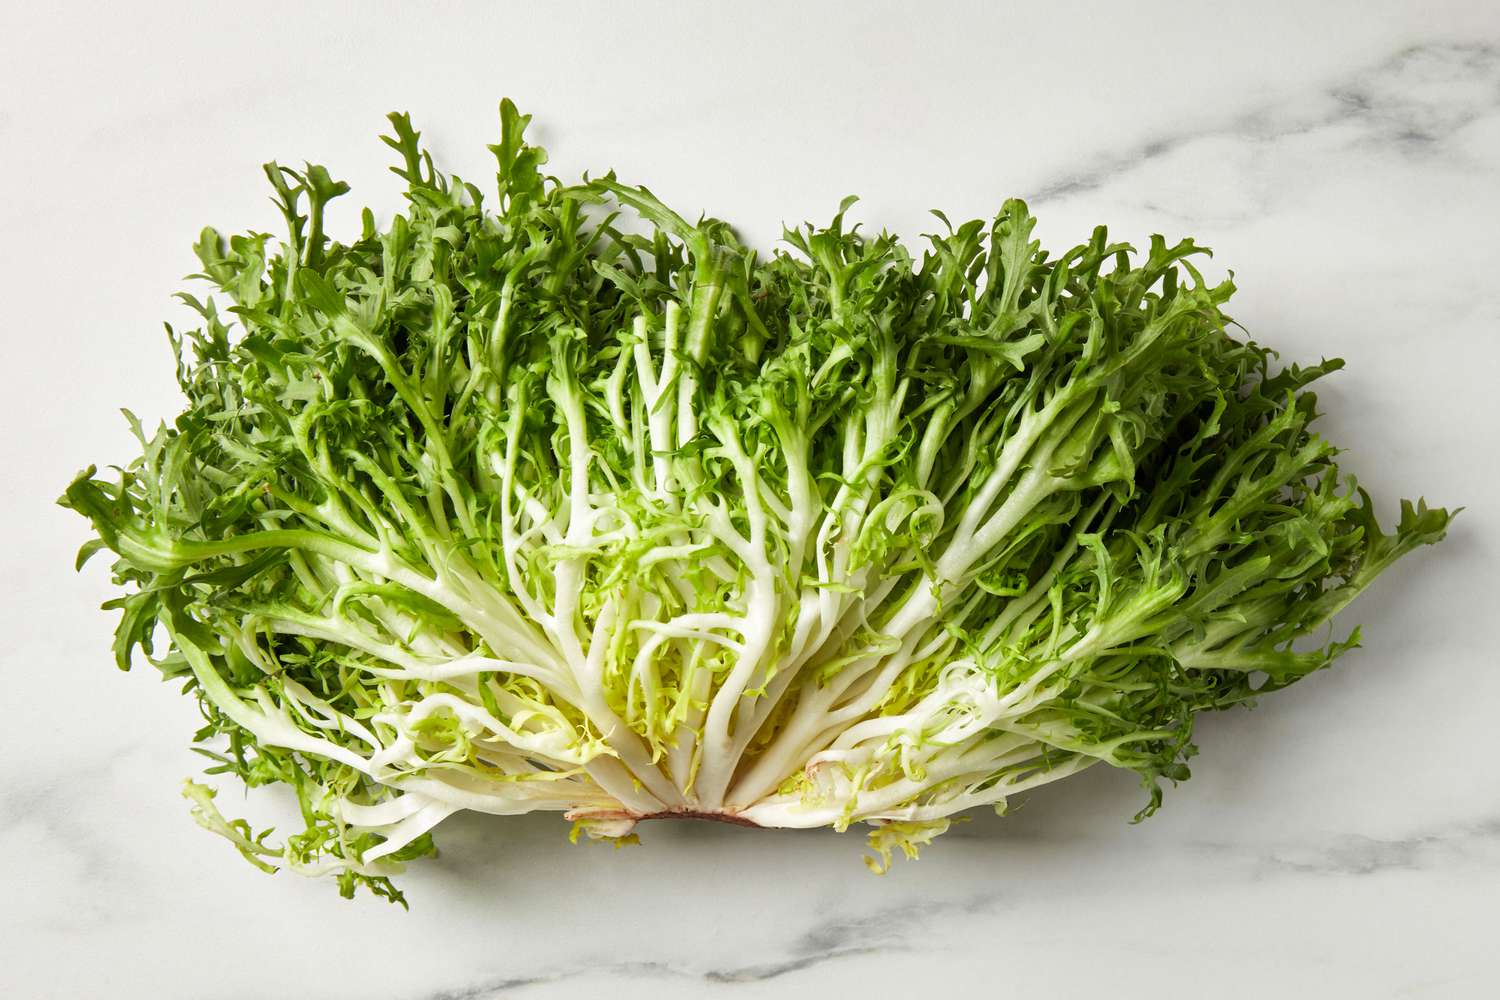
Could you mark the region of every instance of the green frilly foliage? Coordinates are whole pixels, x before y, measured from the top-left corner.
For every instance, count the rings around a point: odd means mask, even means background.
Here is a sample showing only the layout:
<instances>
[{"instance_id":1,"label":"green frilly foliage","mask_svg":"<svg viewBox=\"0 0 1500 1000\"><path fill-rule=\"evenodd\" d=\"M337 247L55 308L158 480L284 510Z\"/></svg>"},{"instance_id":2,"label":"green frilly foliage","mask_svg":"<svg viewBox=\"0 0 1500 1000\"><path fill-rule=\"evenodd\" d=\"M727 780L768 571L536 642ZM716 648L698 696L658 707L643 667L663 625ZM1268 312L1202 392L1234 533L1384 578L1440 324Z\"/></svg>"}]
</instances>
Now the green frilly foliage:
<instances>
[{"instance_id":1,"label":"green frilly foliage","mask_svg":"<svg viewBox=\"0 0 1500 1000\"><path fill-rule=\"evenodd\" d=\"M1449 513L1408 502L1389 531L1315 431L1312 383L1341 364L1277 368L1269 351L1234 335L1223 309L1234 288L1199 274L1200 246L1154 238L1143 254L1099 230L1057 257L1040 249L1026 205L1009 200L992 222L942 223L918 256L891 235L866 236L845 220L785 232L784 246L763 260L719 220L686 221L644 189L605 178L567 185L544 175L545 153L523 139L527 118L504 103L495 200L435 167L405 115L390 117L407 210L340 243L325 232L325 207L349 189L321 167L266 167L285 234L203 232L196 249L211 296L182 295L201 323L173 337L186 409L169 425L138 433L141 453L112 475L80 474L61 502L89 518L122 588L115 660L125 670L138 647L203 707L196 742L216 773L294 789L306 828L278 842L220 814L207 787L189 782L194 816L260 867L329 874L399 900L388 876L434 848L429 830L453 811L563 810L592 836L624 837L641 816L717 813L768 826L873 824L877 868L942 832L951 815L1103 762L1139 773L1156 808L1162 779L1186 779L1196 713L1245 703L1324 667L1358 638L1318 638L1331 617L1402 553L1442 537Z\"/></svg>"}]
</instances>

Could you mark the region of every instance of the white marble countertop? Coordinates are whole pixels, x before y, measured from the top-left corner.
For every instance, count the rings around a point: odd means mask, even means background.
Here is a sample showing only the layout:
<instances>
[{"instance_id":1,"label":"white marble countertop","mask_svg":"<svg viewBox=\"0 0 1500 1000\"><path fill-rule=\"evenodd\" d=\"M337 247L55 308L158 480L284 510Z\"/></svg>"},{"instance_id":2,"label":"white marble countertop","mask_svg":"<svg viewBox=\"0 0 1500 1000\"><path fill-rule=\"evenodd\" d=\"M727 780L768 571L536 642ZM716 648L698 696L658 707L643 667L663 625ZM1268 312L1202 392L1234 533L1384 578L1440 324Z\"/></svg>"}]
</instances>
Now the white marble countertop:
<instances>
[{"instance_id":1,"label":"white marble countertop","mask_svg":"<svg viewBox=\"0 0 1500 1000\"><path fill-rule=\"evenodd\" d=\"M1105 997L1491 997L1500 989L1500 773L1495 762L1500 674L1494 643L1500 515L1500 279L1500 5L1338 3L1070 6L791 5L485 5L356 5L73 5L0 13L0 215L5 359L3 724L0 739L0 995L19 998L315 998L816 997L867 987L889 995ZM533 112L557 174L613 167L682 207L728 217L764 245L786 220L823 219L853 190L866 223L916 235L933 205L956 217L991 213L1009 193L1029 197L1049 246L1071 245L1104 220L1121 236L1194 235L1237 275L1236 318L1292 361L1340 354L1349 364L1323 391L1327 435L1347 447L1346 465L1391 506L1403 494L1469 506L1443 547L1414 555L1349 610L1368 647L1255 709L1201 720L1194 775L1148 823L1128 824L1141 799L1134 776L1098 769L1042 790L1008 818L978 817L880 879L860 865L861 837L655 823L634 850L569 845L559 818L453 818L438 831L443 853L405 878L410 914L367 896L347 903L326 883L260 875L191 823L177 789L199 763L186 749L193 707L145 669L123 676L111 666L105 561L71 571L84 524L50 503L78 468L128 454L121 404L151 419L176 412L161 326L199 226L275 228L257 165L269 157L331 163L366 202L395 205L387 152L375 139L388 109L408 108L450 167L483 178L500 95Z\"/></svg>"}]
</instances>

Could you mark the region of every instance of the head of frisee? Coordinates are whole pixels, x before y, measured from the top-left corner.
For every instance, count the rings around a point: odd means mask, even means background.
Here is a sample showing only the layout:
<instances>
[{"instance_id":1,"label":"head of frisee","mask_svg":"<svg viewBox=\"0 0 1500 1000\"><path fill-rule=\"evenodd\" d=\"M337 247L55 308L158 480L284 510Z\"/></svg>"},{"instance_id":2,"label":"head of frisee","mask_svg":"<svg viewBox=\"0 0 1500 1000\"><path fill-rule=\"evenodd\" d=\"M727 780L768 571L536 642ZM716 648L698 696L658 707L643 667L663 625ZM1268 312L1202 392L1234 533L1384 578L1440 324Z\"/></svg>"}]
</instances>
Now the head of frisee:
<instances>
[{"instance_id":1,"label":"head of frisee","mask_svg":"<svg viewBox=\"0 0 1500 1000\"><path fill-rule=\"evenodd\" d=\"M1185 779L1195 712L1243 703L1325 666L1356 638L1304 643L1402 552L1442 537L1449 513L1407 503L1390 533L1314 431L1311 382L1340 364L1274 369L1267 350L1235 337L1222 310L1233 286L1203 280L1198 245L1154 238L1143 254L1099 230L1055 258L1040 248L1025 204L1007 201L993 222L940 223L919 253L846 223L847 201L828 227L794 229L763 259L716 219L689 222L644 189L605 178L568 185L542 174L546 154L522 138L528 119L504 103L496 198L436 168L404 114L389 119L409 204L382 227L370 211L348 243L325 233L325 206L348 190L322 167L265 169L286 225L282 237L204 230L196 249L211 296L182 295L201 322L173 338L186 408L170 425L139 434L141 453L113 476L80 475L61 501L90 518L123 588L115 658L126 669L136 648L199 700L207 722L194 738L219 773L294 790L307 828L276 843L218 812L208 787L189 782L195 816L263 868L329 873L399 899L386 877L433 846L428 832L450 813L560 810L595 837L625 837L640 818L705 814L768 827L872 825L877 868L944 830L950 817L1103 762L1139 773L1156 807L1161 779Z\"/></svg>"}]
</instances>

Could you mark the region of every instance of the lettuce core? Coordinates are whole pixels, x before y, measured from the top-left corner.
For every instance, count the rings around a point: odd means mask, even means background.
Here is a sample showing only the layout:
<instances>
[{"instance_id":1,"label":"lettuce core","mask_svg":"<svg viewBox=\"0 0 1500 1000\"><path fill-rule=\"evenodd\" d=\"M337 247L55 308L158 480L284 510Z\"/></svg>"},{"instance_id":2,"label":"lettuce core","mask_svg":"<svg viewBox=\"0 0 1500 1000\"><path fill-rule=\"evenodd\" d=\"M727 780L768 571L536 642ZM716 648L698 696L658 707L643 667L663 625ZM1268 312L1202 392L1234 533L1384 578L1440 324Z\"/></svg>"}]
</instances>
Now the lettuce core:
<instances>
[{"instance_id":1,"label":"lettuce core","mask_svg":"<svg viewBox=\"0 0 1500 1000\"><path fill-rule=\"evenodd\" d=\"M1311 383L1342 363L1274 368L1272 352L1230 334L1230 283L1208 284L1193 263L1205 248L1155 237L1144 255L1099 230L1057 258L1040 249L1026 205L1009 200L992 222L942 223L918 258L891 235L866 236L844 219L785 232L785 247L763 260L718 219L689 223L646 190L606 177L566 185L542 173L546 153L523 140L528 119L504 102L494 211L476 186L437 171L405 114L390 117L409 205L381 229L370 210L347 245L324 233L324 206L349 189L321 167L266 166L286 235L203 233L195 248L213 297L182 296L202 325L172 337L187 407L171 426L138 433L142 453L111 478L83 472L60 501L90 518L97 534L79 558L108 547L123 594L114 656L126 670L137 646L200 702L205 722L194 738L216 773L294 789L306 827L278 844L219 813L209 787L188 782L194 817L260 867L336 875L346 895L361 883L399 902L388 876L434 847L430 831L452 812L561 811L592 837L626 838L640 818L693 814L771 828L871 824L877 869L945 831L953 815L1104 763L1139 773L1156 808L1162 779L1186 779L1195 713L1242 704L1324 667L1358 639L1307 641L1399 555L1442 538L1450 513L1407 502L1390 533L1317 433Z\"/></svg>"}]
</instances>

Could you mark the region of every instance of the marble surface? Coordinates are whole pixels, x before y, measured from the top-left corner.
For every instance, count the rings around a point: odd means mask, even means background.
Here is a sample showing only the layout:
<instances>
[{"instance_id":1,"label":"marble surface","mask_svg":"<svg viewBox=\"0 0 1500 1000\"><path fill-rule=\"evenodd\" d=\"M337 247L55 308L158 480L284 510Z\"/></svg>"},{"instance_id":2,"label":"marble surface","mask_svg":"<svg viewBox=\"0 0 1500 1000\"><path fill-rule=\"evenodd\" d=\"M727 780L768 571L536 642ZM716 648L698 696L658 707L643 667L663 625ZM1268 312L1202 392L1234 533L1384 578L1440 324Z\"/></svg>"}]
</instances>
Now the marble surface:
<instances>
[{"instance_id":1,"label":"marble surface","mask_svg":"<svg viewBox=\"0 0 1500 1000\"><path fill-rule=\"evenodd\" d=\"M0 278L4 339L4 623L0 795L0 993L8 997L486 999L504 997L816 997L862 988L894 995L1173 997L1490 997L1500 986L1500 777L1495 762L1500 676L1493 644L1500 518L1500 292L1493 239L1500 220L1500 5L1338 3L1071 6L749 5L300 5L6 5L0 16ZM1368 647L1256 709L1202 720L1195 774L1147 824L1127 823L1141 799L1132 776L1098 769L1041 790L1009 818L977 817L882 879L864 871L856 834L760 832L705 824L647 826L640 848L571 847L557 818L453 818L439 830L443 854L405 879L410 914L366 896L346 903L327 884L259 874L190 822L177 786L198 764L186 750L192 707L144 671L122 676L111 667L104 562L71 571L83 524L50 503L78 467L128 453L120 404L151 418L176 412L161 327L199 226L274 228L257 165L271 157L329 162L372 204L396 203L377 134L387 109L409 108L447 163L482 178L501 94L534 112L558 174L612 166L683 208L728 216L765 244L784 220L826 217L852 189L866 223L919 234L933 205L954 216L990 213L1008 193L1030 197L1049 245L1071 244L1101 220L1128 237L1194 234L1237 274L1236 318L1290 360L1340 354L1350 365L1324 392L1327 431L1374 493L1469 505L1444 547L1414 556L1349 609Z\"/></svg>"}]
</instances>

